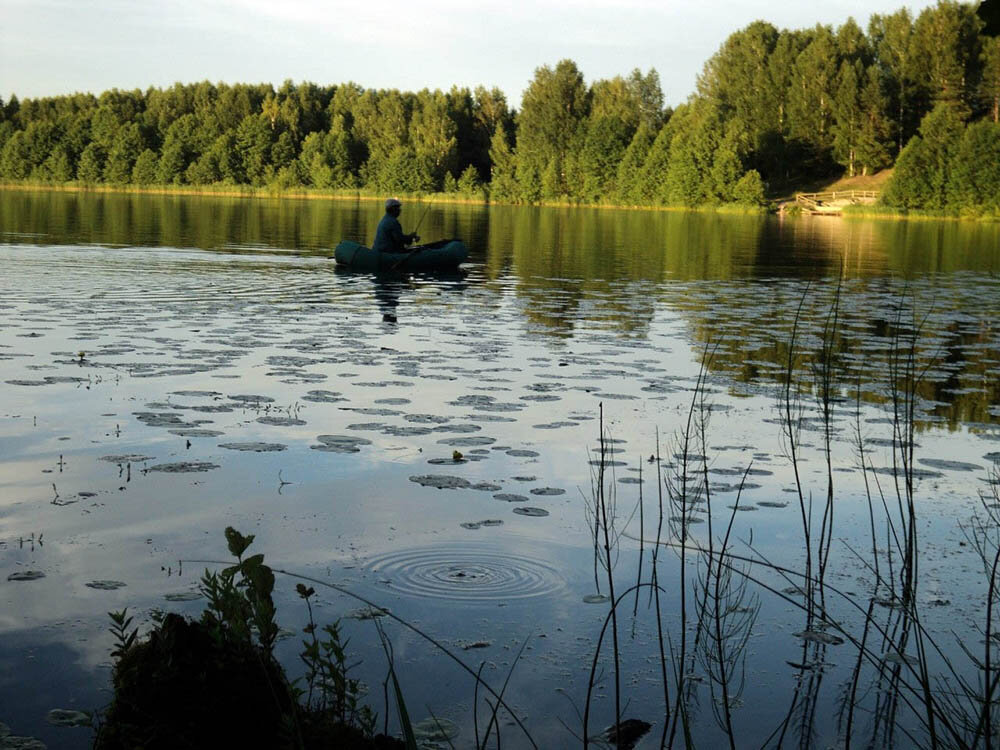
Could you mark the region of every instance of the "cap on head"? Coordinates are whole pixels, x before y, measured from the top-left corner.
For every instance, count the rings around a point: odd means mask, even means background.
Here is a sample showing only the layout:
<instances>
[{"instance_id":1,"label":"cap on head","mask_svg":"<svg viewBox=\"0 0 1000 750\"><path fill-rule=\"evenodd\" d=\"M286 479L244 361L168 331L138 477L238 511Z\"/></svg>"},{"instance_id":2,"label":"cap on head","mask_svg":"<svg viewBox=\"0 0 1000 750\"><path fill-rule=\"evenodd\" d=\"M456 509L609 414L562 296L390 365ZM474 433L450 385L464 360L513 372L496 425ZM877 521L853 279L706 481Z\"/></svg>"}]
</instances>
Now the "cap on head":
<instances>
[{"instance_id":1,"label":"cap on head","mask_svg":"<svg viewBox=\"0 0 1000 750\"><path fill-rule=\"evenodd\" d=\"M396 198L388 198L385 202L385 209L387 210L394 207L399 207L402 205L401 201Z\"/></svg>"}]
</instances>

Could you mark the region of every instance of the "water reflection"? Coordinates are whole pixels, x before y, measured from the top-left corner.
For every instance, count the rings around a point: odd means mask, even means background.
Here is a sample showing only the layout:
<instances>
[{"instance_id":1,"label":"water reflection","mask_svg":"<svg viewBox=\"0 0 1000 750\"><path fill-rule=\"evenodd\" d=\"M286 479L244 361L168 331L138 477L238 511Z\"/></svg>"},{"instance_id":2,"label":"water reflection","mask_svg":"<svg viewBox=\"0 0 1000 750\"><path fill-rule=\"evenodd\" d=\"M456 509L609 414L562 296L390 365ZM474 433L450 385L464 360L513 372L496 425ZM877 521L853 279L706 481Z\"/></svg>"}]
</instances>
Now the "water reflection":
<instances>
[{"instance_id":1,"label":"water reflection","mask_svg":"<svg viewBox=\"0 0 1000 750\"><path fill-rule=\"evenodd\" d=\"M4 634L47 626L89 666L106 660L105 613L110 609L167 607L196 615L202 603L191 598L202 566L176 563L224 553L220 529L233 524L259 535L258 548L277 564L344 583L454 643L487 643L485 675L501 684L523 639L533 638L509 688L536 721L540 746L565 746L565 727L586 689L586 670L606 608L584 602L594 594L593 549L585 512L599 403L616 438L614 484L627 527L616 574L637 580L635 539L650 538L659 485L650 455L683 422L705 346L716 347L707 381L711 400L707 474L724 510L749 462L756 472L741 499L735 534L794 567L800 564L795 528L799 511L784 493L794 485L772 408L789 363L801 392L805 497L823 496L826 460L810 392L824 356L837 362L831 450L838 504L835 539L869 527L848 426L860 423L876 469L886 466L892 353L912 350L921 373L917 395L923 521L929 527L928 588L969 586L967 549L955 547L954 518L971 511L997 434L998 298L995 244L962 254L946 272L932 242L990 241L991 227L947 228L927 235L923 261L891 243L899 225L654 212L433 206L425 221L428 236L462 236L474 254L466 276L381 278L333 272L328 250L339 237L371 231L380 204L124 196L0 193L3 321L0 333L0 625ZM753 716L742 717L757 746L784 726L786 743L825 743L851 662L823 643L801 648L783 602L763 604L752 645ZM468 725L469 690L440 676L448 669L407 635L394 634L405 678L438 683L434 708ZM658 716L656 637L647 620L623 644L637 716ZM366 623L350 620L352 646L366 661L359 676L372 685L385 679L376 638ZM691 683L690 706L702 746L715 746L710 689ZM979 616L976 596L964 590L960 601L932 611L931 629ZM837 546L831 568L853 591L867 572ZM283 626L300 630L305 614L288 591L278 597ZM318 605L324 622L357 610L357 604L331 594ZM24 706L10 682L0 685L3 710ZM662 610L673 619L679 594L671 582ZM45 571L45 578L5 578L21 571ZM665 552L664 581L678 570ZM924 241L920 225L904 241Z\"/></svg>"}]
</instances>

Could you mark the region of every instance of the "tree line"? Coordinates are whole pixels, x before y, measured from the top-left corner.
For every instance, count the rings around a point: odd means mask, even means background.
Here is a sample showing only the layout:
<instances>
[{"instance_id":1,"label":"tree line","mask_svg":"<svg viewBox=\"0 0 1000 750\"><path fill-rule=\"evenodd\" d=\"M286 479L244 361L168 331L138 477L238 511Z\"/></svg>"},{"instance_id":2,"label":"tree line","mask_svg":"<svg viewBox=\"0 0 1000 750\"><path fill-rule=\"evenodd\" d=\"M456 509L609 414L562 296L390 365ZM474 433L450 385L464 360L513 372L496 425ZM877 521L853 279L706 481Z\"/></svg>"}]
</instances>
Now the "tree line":
<instances>
[{"instance_id":1,"label":"tree line","mask_svg":"<svg viewBox=\"0 0 1000 750\"><path fill-rule=\"evenodd\" d=\"M171 87L0 101L0 178L11 181L127 185L230 185L359 190L381 193L446 192L504 202L570 201L638 205L762 204L767 184L778 187L836 174L868 174L899 163L885 196L892 206L934 209L982 204L1000 194L1000 174L973 167L1000 163L1000 37L987 35L973 5L943 0L913 18L907 10L872 16L865 31L851 18L842 25L783 31L761 20L731 35L705 65L694 94L675 109L666 106L656 69L587 83L573 60L537 68L516 111L499 89L484 87L412 92L366 89L353 83L331 86L287 81L277 88L269 84L176 84Z\"/></svg>"}]
</instances>

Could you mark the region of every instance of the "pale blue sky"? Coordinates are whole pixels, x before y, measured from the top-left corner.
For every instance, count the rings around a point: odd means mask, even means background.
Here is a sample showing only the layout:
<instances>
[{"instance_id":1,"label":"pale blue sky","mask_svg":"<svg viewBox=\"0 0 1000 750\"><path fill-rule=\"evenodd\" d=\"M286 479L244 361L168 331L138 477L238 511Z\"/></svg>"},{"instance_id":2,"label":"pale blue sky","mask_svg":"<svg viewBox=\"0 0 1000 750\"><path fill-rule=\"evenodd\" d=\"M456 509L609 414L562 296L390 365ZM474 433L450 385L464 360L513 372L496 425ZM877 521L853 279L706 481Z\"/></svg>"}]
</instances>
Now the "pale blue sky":
<instances>
[{"instance_id":1,"label":"pale blue sky","mask_svg":"<svg viewBox=\"0 0 1000 750\"><path fill-rule=\"evenodd\" d=\"M286 79L330 85L352 80L367 88L448 88L452 85L500 87L516 107L536 67L568 57L576 61L588 82L654 66L659 72L668 105L687 99L704 62L730 33L761 17L781 28L801 28L820 22L838 25L851 15L865 28L872 12L892 12L905 4L897 0L825 0L820 4L795 0L706 0L694 3L646 0L543 0L482 3L454 0L415 0L407 3L330 0L0 0L0 96L36 97L82 91L169 85L176 81L281 82ZM934 3L926 1L904 3L914 12Z\"/></svg>"}]
</instances>

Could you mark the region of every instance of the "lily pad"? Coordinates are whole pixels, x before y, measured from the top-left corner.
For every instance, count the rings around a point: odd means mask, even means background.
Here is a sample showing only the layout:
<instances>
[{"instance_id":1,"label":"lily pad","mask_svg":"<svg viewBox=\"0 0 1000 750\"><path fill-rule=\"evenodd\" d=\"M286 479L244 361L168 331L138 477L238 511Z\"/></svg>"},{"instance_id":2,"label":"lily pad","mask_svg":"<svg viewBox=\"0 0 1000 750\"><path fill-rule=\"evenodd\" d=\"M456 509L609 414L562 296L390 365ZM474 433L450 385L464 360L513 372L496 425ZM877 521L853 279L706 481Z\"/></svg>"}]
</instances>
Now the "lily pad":
<instances>
[{"instance_id":1,"label":"lily pad","mask_svg":"<svg viewBox=\"0 0 1000 750\"><path fill-rule=\"evenodd\" d=\"M301 426L306 425L306 421L296 418L290 417L268 416L257 417L258 423L274 426Z\"/></svg>"},{"instance_id":2,"label":"lily pad","mask_svg":"<svg viewBox=\"0 0 1000 750\"><path fill-rule=\"evenodd\" d=\"M493 495L494 498L506 502L524 502L530 499L526 496L513 493L498 493Z\"/></svg>"},{"instance_id":3,"label":"lily pad","mask_svg":"<svg viewBox=\"0 0 1000 750\"><path fill-rule=\"evenodd\" d=\"M150 467L145 471L152 472L175 473L189 473L206 472L221 467L217 464L209 462L195 461L184 461L180 462L158 464Z\"/></svg>"},{"instance_id":4,"label":"lily pad","mask_svg":"<svg viewBox=\"0 0 1000 750\"><path fill-rule=\"evenodd\" d=\"M84 585L90 588L100 590L115 590L126 586L126 583L120 581L110 580L96 580L87 583Z\"/></svg>"},{"instance_id":5,"label":"lily pad","mask_svg":"<svg viewBox=\"0 0 1000 750\"><path fill-rule=\"evenodd\" d=\"M312 390L302 397L302 401L317 403L330 403L343 402L349 400L342 396L339 392L323 390Z\"/></svg>"},{"instance_id":6,"label":"lily pad","mask_svg":"<svg viewBox=\"0 0 1000 750\"><path fill-rule=\"evenodd\" d=\"M189 591L187 592L175 592L166 594L164 598L168 601L175 602L181 602L194 601L202 598L202 593L195 591Z\"/></svg>"},{"instance_id":7,"label":"lily pad","mask_svg":"<svg viewBox=\"0 0 1000 750\"><path fill-rule=\"evenodd\" d=\"M376 618L388 616L389 610L384 608L370 607L363 607L347 612L344 616L348 618L361 621L372 620Z\"/></svg>"},{"instance_id":8,"label":"lily pad","mask_svg":"<svg viewBox=\"0 0 1000 750\"><path fill-rule=\"evenodd\" d=\"M958 471L981 471L984 467L978 464L953 460L932 458L919 458L917 462L935 469Z\"/></svg>"},{"instance_id":9,"label":"lily pad","mask_svg":"<svg viewBox=\"0 0 1000 750\"><path fill-rule=\"evenodd\" d=\"M404 416L405 421L421 424L444 424L450 421L452 419L446 416L427 414L409 414Z\"/></svg>"},{"instance_id":10,"label":"lily pad","mask_svg":"<svg viewBox=\"0 0 1000 750\"><path fill-rule=\"evenodd\" d=\"M596 604L605 603L610 601L610 596L598 594L590 594L583 597L582 602L589 604Z\"/></svg>"},{"instance_id":11,"label":"lily pad","mask_svg":"<svg viewBox=\"0 0 1000 750\"><path fill-rule=\"evenodd\" d=\"M234 450L244 452L279 452L287 449L286 445L278 443L254 442L236 442L232 443L227 443L219 444L218 447L230 450Z\"/></svg>"},{"instance_id":12,"label":"lily pad","mask_svg":"<svg viewBox=\"0 0 1000 750\"><path fill-rule=\"evenodd\" d=\"M565 490L561 488L550 487L546 486L547 487L533 488L528 491L533 495L540 496L556 496L565 494Z\"/></svg>"},{"instance_id":13,"label":"lily pad","mask_svg":"<svg viewBox=\"0 0 1000 750\"><path fill-rule=\"evenodd\" d=\"M432 487L439 489L466 489L471 487L471 483L464 478L446 475L415 475L409 477L410 481L415 482L423 486Z\"/></svg>"},{"instance_id":14,"label":"lily pad","mask_svg":"<svg viewBox=\"0 0 1000 750\"><path fill-rule=\"evenodd\" d=\"M152 460L154 457L141 454L114 454L114 455L101 456L99 460L117 464L137 463Z\"/></svg>"},{"instance_id":15,"label":"lily pad","mask_svg":"<svg viewBox=\"0 0 1000 750\"><path fill-rule=\"evenodd\" d=\"M439 444L457 447L465 447L490 445L496 442L495 438L483 436L472 436L468 437L444 438L437 441Z\"/></svg>"},{"instance_id":16,"label":"lily pad","mask_svg":"<svg viewBox=\"0 0 1000 750\"><path fill-rule=\"evenodd\" d=\"M429 717L412 726L414 736L420 744L442 742L448 742L459 734L459 728L457 724L443 717Z\"/></svg>"},{"instance_id":17,"label":"lily pad","mask_svg":"<svg viewBox=\"0 0 1000 750\"><path fill-rule=\"evenodd\" d=\"M406 426L401 426L391 425L386 427L381 431L387 435L399 437L407 437L427 435L433 432L431 428L412 425Z\"/></svg>"},{"instance_id":18,"label":"lily pad","mask_svg":"<svg viewBox=\"0 0 1000 750\"><path fill-rule=\"evenodd\" d=\"M230 400L248 404L269 403L273 403L275 399L267 396L252 394L242 394L238 395L232 395L228 397Z\"/></svg>"},{"instance_id":19,"label":"lily pad","mask_svg":"<svg viewBox=\"0 0 1000 750\"><path fill-rule=\"evenodd\" d=\"M20 571L12 573L7 576L7 581L31 581L40 579L45 577L45 572L34 570L27 570L25 571Z\"/></svg>"},{"instance_id":20,"label":"lily pad","mask_svg":"<svg viewBox=\"0 0 1000 750\"><path fill-rule=\"evenodd\" d=\"M88 713L82 711L67 709L60 709L56 708L49 711L46 716L46 722L54 726L69 727L87 727L92 726L92 716Z\"/></svg>"},{"instance_id":21,"label":"lily pad","mask_svg":"<svg viewBox=\"0 0 1000 750\"><path fill-rule=\"evenodd\" d=\"M844 643L844 639L842 637L822 631L814 630L806 630L794 634L794 636L806 641L818 643L826 645L840 645Z\"/></svg>"},{"instance_id":22,"label":"lily pad","mask_svg":"<svg viewBox=\"0 0 1000 750\"><path fill-rule=\"evenodd\" d=\"M533 517L542 517L549 516L549 511L541 508L530 506L520 506L514 508L513 511L515 514Z\"/></svg>"},{"instance_id":23,"label":"lily pad","mask_svg":"<svg viewBox=\"0 0 1000 750\"><path fill-rule=\"evenodd\" d=\"M514 457L522 457L531 458L540 456L539 452L527 449L512 449L506 451L506 455Z\"/></svg>"},{"instance_id":24,"label":"lily pad","mask_svg":"<svg viewBox=\"0 0 1000 750\"><path fill-rule=\"evenodd\" d=\"M485 481L480 481L470 485L470 489L491 492L495 492L501 489L501 485Z\"/></svg>"}]
</instances>

